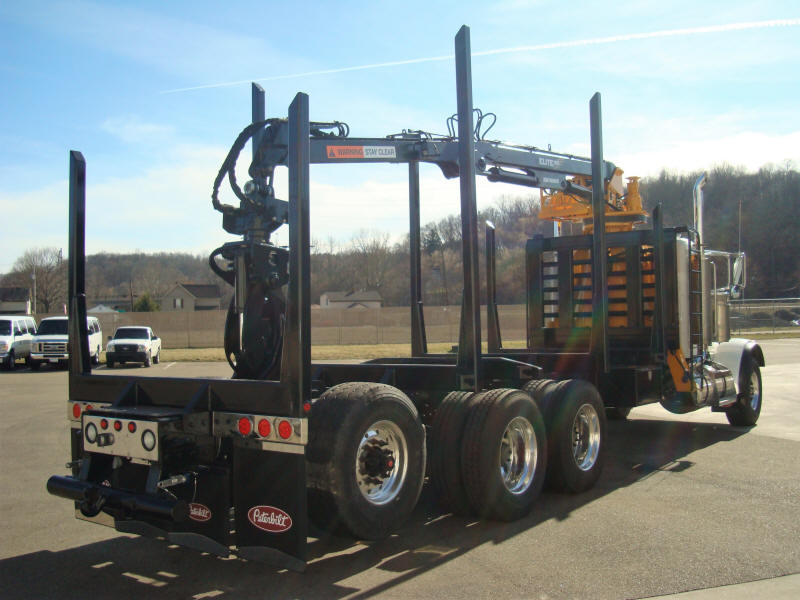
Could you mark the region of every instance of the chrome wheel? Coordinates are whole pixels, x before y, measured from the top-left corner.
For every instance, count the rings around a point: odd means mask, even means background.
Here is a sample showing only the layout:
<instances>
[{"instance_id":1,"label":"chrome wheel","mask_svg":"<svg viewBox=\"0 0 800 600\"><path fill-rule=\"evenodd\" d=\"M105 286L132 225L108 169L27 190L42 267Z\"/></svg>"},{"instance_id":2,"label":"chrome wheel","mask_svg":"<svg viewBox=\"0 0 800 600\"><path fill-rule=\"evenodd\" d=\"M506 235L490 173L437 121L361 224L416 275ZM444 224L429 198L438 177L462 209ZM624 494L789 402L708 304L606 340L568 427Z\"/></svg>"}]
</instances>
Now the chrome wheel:
<instances>
[{"instance_id":1,"label":"chrome wheel","mask_svg":"<svg viewBox=\"0 0 800 600\"><path fill-rule=\"evenodd\" d=\"M748 391L749 395L749 404L753 411L757 411L759 407L761 394L760 393L760 383L756 372L752 371L750 378L749 387Z\"/></svg>"},{"instance_id":2,"label":"chrome wheel","mask_svg":"<svg viewBox=\"0 0 800 600\"><path fill-rule=\"evenodd\" d=\"M522 494L528 489L533 480L537 465L538 454L537 449L536 437L533 427L529 421L523 417L516 417L510 421L505 430L500 444L500 463L499 468L502 481L507 490L514 494Z\"/></svg>"},{"instance_id":3,"label":"chrome wheel","mask_svg":"<svg viewBox=\"0 0 800 600\"><path fill-rule=\"evenodd\" d=\"M406 439L401 429L393 421L381 420L369 426L362 437L356 453L355 470L356 482L360 492L369 503L376 505L383 505L395 499L402 488L406 478L409 458Z\"/></svg>"},{"instance_id":4,"label":"chrome wheel","mask_svg":"<svg viewBox=\"0 0 800 600\"><path fill-rule=\"evenodd\" d=\"M583 471L589 471L594 465L599 454L601 437L599 416L593 406L587 403L582 405L577 412L572 427L572 439L573 457L579 469Z\"/></svg>"}]
</instances>

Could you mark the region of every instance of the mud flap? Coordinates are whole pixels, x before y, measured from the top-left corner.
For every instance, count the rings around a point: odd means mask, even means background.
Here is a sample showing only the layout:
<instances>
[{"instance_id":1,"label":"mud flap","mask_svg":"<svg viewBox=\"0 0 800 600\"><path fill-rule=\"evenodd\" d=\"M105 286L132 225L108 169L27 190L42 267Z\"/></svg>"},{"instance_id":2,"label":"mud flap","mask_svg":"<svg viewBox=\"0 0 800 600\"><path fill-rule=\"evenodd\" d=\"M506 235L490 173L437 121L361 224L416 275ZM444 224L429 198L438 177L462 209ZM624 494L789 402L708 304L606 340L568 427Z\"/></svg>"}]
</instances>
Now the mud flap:
<instances>
[{"instance_id":1,"label":"mud flap","mask_svg":"<svg viewBox=\"0 0 800 600\"><path fill-rule=\"evenodd\" d=\"M243 558L297 571L304 571L306 564L307 513L305 459L303 446L296 447L301 453L267 451L237 444L234 448L233 472L235 512L235 543L238 548L237 554Z\"/></svg>"},{"instance_id":2,"label":"mud flap","mask_svg":"<svg viewBox=\"0 0 800 600\"><path fill-rule=\"evenodd\" d=\"M158 538L162 538L179 545L225 557L229 556L231 540L230 531L230 469L220 466L200 468L196 473L196 477L184 484L168 489L176 498L188 504L188 517L180 521L169 520L146 514L135 513L129 518L116 518L115 527L118 531Z\"/></svg>"}]
</instances>

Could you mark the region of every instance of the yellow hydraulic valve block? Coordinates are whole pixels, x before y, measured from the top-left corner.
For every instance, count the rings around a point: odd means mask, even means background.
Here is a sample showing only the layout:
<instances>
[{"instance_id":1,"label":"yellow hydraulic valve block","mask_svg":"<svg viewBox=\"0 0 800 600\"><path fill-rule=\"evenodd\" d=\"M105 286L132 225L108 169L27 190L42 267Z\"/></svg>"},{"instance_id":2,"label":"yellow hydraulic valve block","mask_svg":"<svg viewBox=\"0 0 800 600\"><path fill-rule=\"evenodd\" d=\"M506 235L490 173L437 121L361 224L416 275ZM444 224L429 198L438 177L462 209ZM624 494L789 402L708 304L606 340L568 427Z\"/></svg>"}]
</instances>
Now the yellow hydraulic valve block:
<instances>
[{"instance_id":1,"label":"yellow hydraulic valve block","mask_svg":"<svg viewBox=\"0 0 800 600\"><path fill-rule=\"evenodd\" d=\"M605 184L606 212L606 228L607 232L632 230L634 224L645 222L647 214L642 207L642 201L639 191L639 177L627 177L627 190L622 187L622 169L617 169L609 182ZM593 226L591 201L563 191L556 191L550 194L543 194L539 218L560 222L583 222L583 233L591 233ZM589 176L576 175L571 178L571 183L582 188L591 189Z\"/></svg>"}]
</instances>

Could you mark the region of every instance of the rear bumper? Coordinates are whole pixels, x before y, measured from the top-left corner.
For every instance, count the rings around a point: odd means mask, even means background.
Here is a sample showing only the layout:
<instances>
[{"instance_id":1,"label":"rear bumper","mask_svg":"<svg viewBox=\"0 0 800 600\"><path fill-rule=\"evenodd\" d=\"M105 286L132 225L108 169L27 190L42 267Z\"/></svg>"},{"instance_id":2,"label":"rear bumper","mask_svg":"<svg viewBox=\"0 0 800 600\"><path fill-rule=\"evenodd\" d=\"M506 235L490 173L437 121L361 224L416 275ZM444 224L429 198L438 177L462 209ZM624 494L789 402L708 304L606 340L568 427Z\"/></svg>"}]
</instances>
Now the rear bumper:
<instances>
[{"instance_id":1,"label":"rear bumper","mask_svg":"<svg viewBox=\"0 0 800 600\"><path fill-rule=\"evenodd\" d=\"M88 516L92 516L93 509L98 508L118 509L134 513L145 513L158 517L170 519L175 522L185 521L189 513L188 504L182 500L168 500L144 494L129 492L78 480L73 477L52 475L47 482L47 491L51 494L78 502L82 512Z\"/></svg>"}]
</instances>

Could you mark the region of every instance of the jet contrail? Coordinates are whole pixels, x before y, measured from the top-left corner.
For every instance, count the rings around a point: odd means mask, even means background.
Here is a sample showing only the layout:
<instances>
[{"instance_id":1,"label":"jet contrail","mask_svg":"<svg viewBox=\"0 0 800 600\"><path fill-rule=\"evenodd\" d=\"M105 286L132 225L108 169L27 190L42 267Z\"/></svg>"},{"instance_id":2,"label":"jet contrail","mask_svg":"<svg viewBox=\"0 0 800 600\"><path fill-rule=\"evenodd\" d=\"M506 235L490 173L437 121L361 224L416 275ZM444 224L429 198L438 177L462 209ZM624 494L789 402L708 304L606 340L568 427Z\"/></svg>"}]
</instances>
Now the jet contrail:
<instances>
[{"instance_id":1,"label":"jet contrail","mask_svg":"<svg viewBox=\"0 0 800 600\"><path fill-rule=\"evenodd\" d=\"M473 52L472 57L512 53L532 52L564 48L611 44L621 42L669 37L705 34L766 28L800 26L800 18L792 18L727 24L617 35L613 36L503 48ZM162 94L235 86L252 82L263 82L372 69L441 61L453 60L454 54L444 55L361 65L289 74L245 80L216 83L161 91Z\"/></svg>"}]
</instances>

